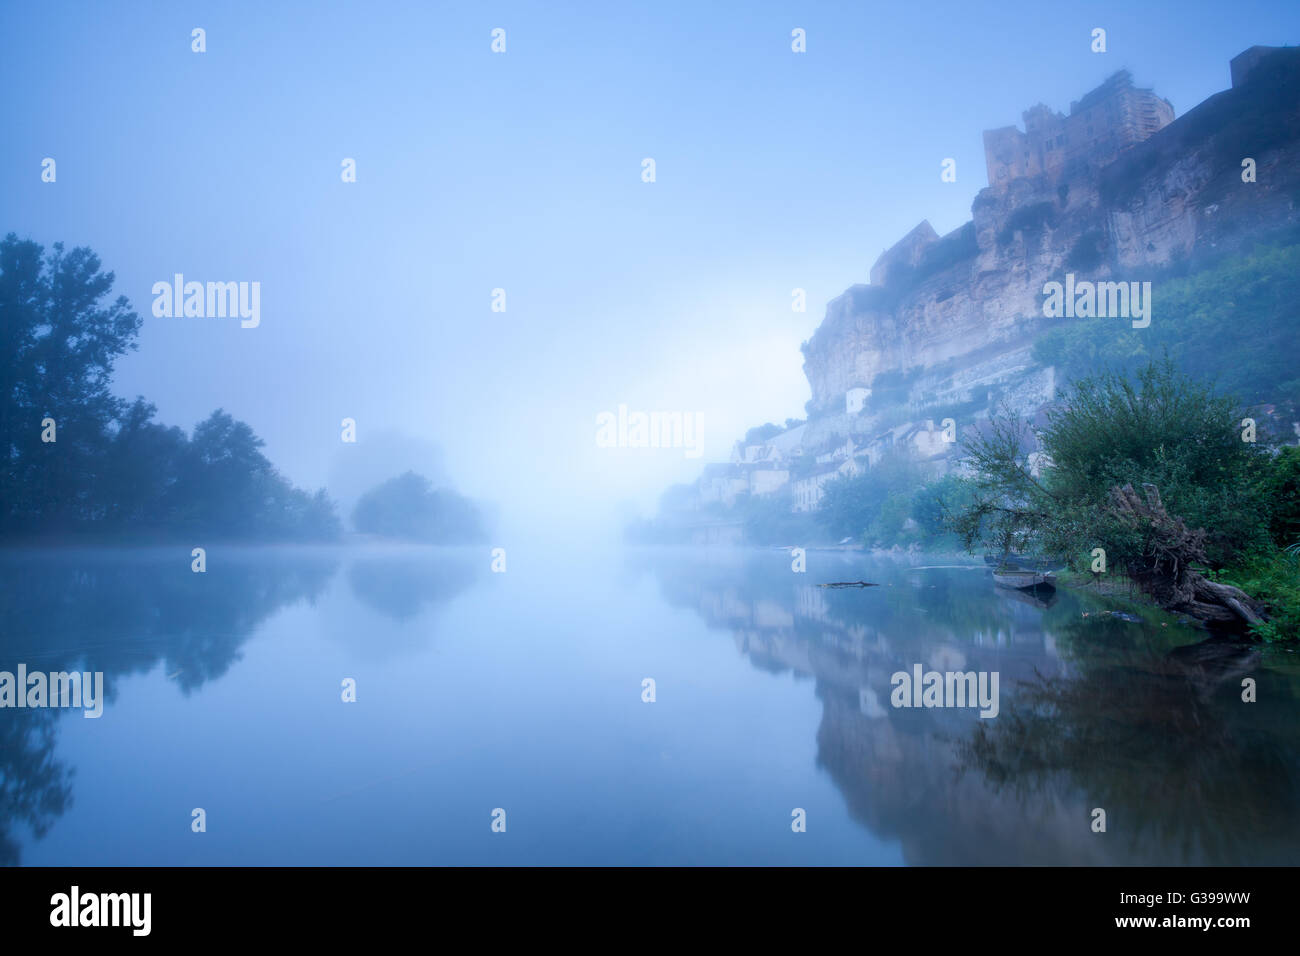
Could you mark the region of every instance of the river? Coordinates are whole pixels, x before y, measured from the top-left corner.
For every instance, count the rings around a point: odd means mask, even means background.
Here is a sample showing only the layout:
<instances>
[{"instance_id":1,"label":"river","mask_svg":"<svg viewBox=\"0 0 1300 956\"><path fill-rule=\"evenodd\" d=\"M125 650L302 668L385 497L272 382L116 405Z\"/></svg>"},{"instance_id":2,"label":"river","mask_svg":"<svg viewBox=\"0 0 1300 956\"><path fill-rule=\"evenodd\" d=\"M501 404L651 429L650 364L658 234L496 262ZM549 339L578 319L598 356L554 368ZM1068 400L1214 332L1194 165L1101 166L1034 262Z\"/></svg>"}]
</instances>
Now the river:
<instances>
[{"instance_id":1,"label":"river","mask_svg":"<svg viewBox=\"0 0 1300 956\"><path fill-rule=\"evenodd\" d=\"M505 573L493 573L488 548L208 548L206 572L193 573L188 548L0 552L0 671L103 671L106 701L98 720L72 708L0 709L0 863L35 865L842 864L1293 864L1300 849L1300 657L1290 648L1206 646L1204 633L1155 612L1137 624L1109 614L1106 598L1062 588L1049 605L994 588L985 567L965 559L810 552L802 574L784 551L663 549L590 553L574 546L512 546ZM895 707L893 674L921 671L997 673L1000 705L993 718L972 707ZM836 590L817 584L861 579L879 586ZM1249 678L1256 701L1241 699Z\"/></svg>"}]
</instances>

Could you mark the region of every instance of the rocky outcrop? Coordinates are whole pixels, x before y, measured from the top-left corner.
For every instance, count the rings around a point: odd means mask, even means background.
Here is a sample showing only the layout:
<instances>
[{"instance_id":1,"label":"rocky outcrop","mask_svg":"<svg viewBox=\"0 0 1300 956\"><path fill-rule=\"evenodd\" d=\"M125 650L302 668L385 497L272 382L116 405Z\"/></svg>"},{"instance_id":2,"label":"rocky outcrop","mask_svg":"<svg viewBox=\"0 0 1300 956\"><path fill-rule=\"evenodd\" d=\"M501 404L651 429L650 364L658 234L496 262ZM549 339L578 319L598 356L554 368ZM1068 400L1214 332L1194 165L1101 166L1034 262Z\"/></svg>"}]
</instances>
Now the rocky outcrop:
<instances>
[{"instance_id":1,"label":"rocky outcrop","mask_svg":"<svg viewBox=\"0 0 1300 956\"><path fill-rule=\"evenodd\" d=\"M891 272L914 269L919 265L929 246L939 238L928 220L924 220L891 248L881 255L870 271L871 285L880 286L888 283Z\"/></svg>"},{"instance_id":2,"label":"rocky outcrop","mask_svg":"<svg viewBox=\"0 0 1300 956\"><path fill-rule=\"evenodd\" d=\"M1058 321L1043 317L1043 284L1073 274L1090 281L1152 281L1158 310L1159 279L1179 263L1222 256L1269 237L1300 230L1300 49L1253 50L1249 70L1235 70L1237 86L1212 97L1101 168L1074 167L1066 174L1018 178L978 194L969 223L940 239L925 221L881 257L871 271L872 284L854 286L829 304L823 323L803 348L814 418L843 417L845 392L857 386L873 389L862 421L843 423L848 431L869 431L891 408L918 410L960 407L976 417L993 402L1005 400L1024 410L1049 401L1055 384L1049 371L1036 367L1030 355L1035 338ZM1255 182L1243 182L1243 160L1254 160Z\"/></svg>"}]
</instances>

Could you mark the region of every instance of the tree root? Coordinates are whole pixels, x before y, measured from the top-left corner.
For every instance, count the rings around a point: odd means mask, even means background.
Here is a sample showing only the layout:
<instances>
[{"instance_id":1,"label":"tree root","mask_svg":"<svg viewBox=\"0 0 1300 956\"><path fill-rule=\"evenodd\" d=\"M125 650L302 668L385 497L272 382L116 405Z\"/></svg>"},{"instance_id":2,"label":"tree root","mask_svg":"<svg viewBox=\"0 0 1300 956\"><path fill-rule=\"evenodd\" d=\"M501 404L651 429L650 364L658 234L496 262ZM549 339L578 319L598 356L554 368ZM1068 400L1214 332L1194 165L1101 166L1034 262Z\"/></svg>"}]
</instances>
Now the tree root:
<instances>
[{"instance_id":1,"label":"tree root","mask_svg":"<svg viewBox=\"0 0 1300 956\"><path fill-rule=\"evenodd\" d=\"M1188 529L1181 517L1168 515L1155 485L1143 484L1144 501L1130 484L1111 488L1109 509L1112 515L1145 533L1147 544L1140 566L1129 568L1128 572L1142 590L1168 610L1186 614L1201 621L1236 625L1260 623L1268 618L1261 607L1239 588L1208 580L1192 566L1208 564L1204 546L1206 533L1203 529Z\"/></svg>"}]
</instances>

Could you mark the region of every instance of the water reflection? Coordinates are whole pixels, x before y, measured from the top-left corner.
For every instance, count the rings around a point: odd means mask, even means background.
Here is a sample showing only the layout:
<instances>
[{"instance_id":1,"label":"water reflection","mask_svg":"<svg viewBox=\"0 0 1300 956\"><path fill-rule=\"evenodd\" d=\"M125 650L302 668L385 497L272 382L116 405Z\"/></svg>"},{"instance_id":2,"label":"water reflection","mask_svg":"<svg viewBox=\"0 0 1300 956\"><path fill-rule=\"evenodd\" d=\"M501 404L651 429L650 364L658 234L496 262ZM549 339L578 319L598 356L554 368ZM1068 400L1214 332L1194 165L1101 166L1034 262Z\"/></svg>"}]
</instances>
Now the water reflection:
<instances>
[{"instance_id":1,"label":"water reflection","mask_svg":"<svg viewBox=\"0 0 1300 956\"><path fill-rule=\"evenodd\" d=\"M71 775L69 769L55 759L55 712L48 710L24 710L7 713L0 721L0 865L17 865L20 861L20 844L10 830L14 823L26 824L37 838L43 836L56 819L64 813L72 798Z\"/></svg>"},{"instance_id":2,"label":"water reflection","mask_svg":"<svg viewBox=\"0 0 1300 956\"><path fill-rule=\"evenodd\" d=\"M1204 641L1205 635L1162 616L1138 625L1107 615L1098 597L1064 589L1048 602L993 588L983 568L927 568L827 555L810 556L808 574L791 573L789 557L778 553L718 552L700 559L665 554L636 556L631 563L655 575L668 602L694 608L710 625L727 630L755 667L812 676L824 711L817 735L818 763L833 779L857 819L878 837L898 839L910 864L1062 864L1291 863L1300 845L1292 820L1300 801L1300 709L1295 671L1282 651ZM997 671L1001 673L1001 715L988 721L965 709L895 709L889 704L890 676L917 663L936 670ZM828 591L816 583L865 577L882 587ZM1258 679L1260 703L1243 703L1241 678ZM1089 829L1094 806L1107 810L1108 833Z\"/></svg>"},{"instance_id":3,"label":"water reflection","mask_svg":"<svg viewBox=\"0 0 1300 956\"><path fill-rule=\"evenodd\" d=\"M0 617L6 624L0 639L0 663L11 669L19 660L43 670L102 670L105 674L107 699L114 700L115 676L147 672L161 662L186 694L223 675L239 656L239 647L259 624L281 607L299 601L316 601L337 568L337 559L325 551L210 551L206 573L192 573L188 552L159 550L117 552L98 551L0 552Z\"/></svg>"},{"instance_id":4,"label":"water reflection","mask_svg":"<svg viewBox=\"0 0 1300 956\"><path fill-rule=\"evenodd\" d=\"M1161 656L1130 654L1115 660L1090 654L1069 677L1039 678L1025 682L1001 720L977 727L959 749L963 765L979 772L996 790L1012 790L1022 802L1042 798L1057 787L1086 794L1091 805L1107 809L1111 834L1123 836L1155 861L1230 864L1291 864L1300 848L1293 812L1300 803L1300 764L1296 738L1298 705L1295 683L1267 667L1258 648L1207 641L1177 648ZM1269 704L1242 701L1242 677L1257 678Z\"/></svg>"},{"instance_id":5,"label":"water reflection","mask_svg":"<svg viewBox=\"0 0 1300 956\"><path fill-rule=\"evenodd\" d=\"M764 782L758 804L787 782L792 800L818 790L847 807L814 836L833 847L754 850L751 859L869 859L925 864L1291 863L1299 846L1291 822L1300 799L1300 674L1286 650L1209 643L1166 617L1138 625L1107 615L1095 596L1063 590L1050 602L993 589L985 568L930 567L813 553L807 574L794 574L782 552L641 552L576 568L562 561L478 588L490 575L482 551L378 549L209 551L207 574L192 574L187 551L0 553L0 669L103 670L109 709L121 694L140 695L134 722L82 721L80 711L0 710L0 863L20 863L20 845L66 819L41 849L53 860L78 860L76 844L128 823L138 838L134 859L150 862L199 859L154 826L147 792L211 771L206 790L258 821L334 785L337 753L350 753L371 785L343 817L332 802L293 833L266 840L256 825L245 827L246 845L204 843L205 861L290 862L303 857L320 828L356 828L381 846L365 862L422 861L406 848L422 831L391 806L437 808L431 820L471 813L505 789L538 821L594 791L636 826L663 825L652 846L631 830L614 841L594 822L592 843L574 849L572 833L537 824L537 843L479 844L468 834L440 859L480 862L506 845L512 862L732 861L763 840L770 808L753 809L734 779L751 771ZM1000 714L982 721L973 709L896 709L890 703L891 675L919 663L926 669L999 672ZM174 737L151 728L189 720L197 734L241 744L220 768L264 767L278 791L255 792L181 753ZM679 705L640 706L639 681L650 662L697 682L677 687ZM707 846L717 827L688 808L715 804L754 814L725 841ZM64 750L127 798L85 792L75 812L76 778L58 753L61 727ZM168 777L118 780L115 767L140 767L140 750L181 756ZM697 651L704 630L671 607L683 608L734 643L737 654ZM367 691L366 706L353 710L337 705L338 674L357 675ZM672 757L656 789L645 784L645 756ZM811 679L798 686L742 675L749 667ZM828 591L816 583L861 579L880 587ZM1109 833L1091 833L1091 809L1107 810ZM1242 678L1257 680L1259 703L1241 702ZM731 738L700 732L712 720L729 720ZM564 692L536 697L539 680Z\"/></svg>"},{"instance_id":6,"label":"water reflection","mask_svg":"<svg viewBox=\"0 0 1300 956\"><path fill-rule=\"evenodd\" d=\"M467 555L457 552L425 550L411 553L362 558L355 561L349 569L348 576L353 594L365 605L395 621L404 622L415 617L428 607L441 605L467 590L481 578L481 553Z\"/></svg>"},{"instance_id":7,"label":"water reflection","mask_svg":"<svg viewBox=\"0 0 1300 956\"><path fill-rule=\"evenodd\" d=\"M315 605L327 594L342 565L353 598L376 617L370 622L342 618L337 632L328 621L320 629L367 651L413 648L428 642L434 633L425 614L469 589L479 578L482 555L427 548L362 550L253 548L208 551L206 573L194 573L185 549L0 552L0 670L15 671L18 663L44 671L104 671L107 706L117 698L120 678L158 669L187 696L223 676L240 659L242 646L273 614L297 604ZM0 713L0 865L21 862L14 826L25 826L39 839L68 808L73 798L73 772L56 757L59 720L81 713L52 709L7 709Z\"/></svg>"}]
</instances>

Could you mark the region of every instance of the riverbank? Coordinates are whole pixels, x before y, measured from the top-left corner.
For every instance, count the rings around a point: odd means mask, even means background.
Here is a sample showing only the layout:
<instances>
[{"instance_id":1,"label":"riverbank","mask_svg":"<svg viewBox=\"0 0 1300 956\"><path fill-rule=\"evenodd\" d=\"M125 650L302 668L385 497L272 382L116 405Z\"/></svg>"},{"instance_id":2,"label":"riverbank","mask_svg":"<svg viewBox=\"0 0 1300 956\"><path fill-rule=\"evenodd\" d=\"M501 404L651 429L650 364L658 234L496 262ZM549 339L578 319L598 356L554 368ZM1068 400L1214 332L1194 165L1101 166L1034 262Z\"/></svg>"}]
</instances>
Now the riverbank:
<instances>
[{"instance_id":1,"label":"riverbank","mask_svg":"<svg viewBox=\"0 0 1300 956\"><path fill-rule=\"evenodd\" d=\"M1098 613L1110 612L1133 615L1154 626L1166 627L1176 625L1209 629L1205 624L1187 615L1174 613L1163 608L1154 599L1142 592L1134 581L1122 575L1095 575L1091 573L1063 570L1055 573L1057 585L1079 593L1105 599L1105 603L1117 606Z\"/></svg>"},{"instance_id":2,"label":"riverbank","mask_svg":"<svg viewBox=\"0 0 1300 956\"><path fill-rule=\"evenodd\" d=\"M1300 562L1280 552L1277 561L1259 562L1209 575L1213 580L1240 588L1270 609L1270 619L1260 626L1249 628L1228 628L1163 608L1154 598L1142 591L1134 580L1121 574L1095 575L1091 573L1066 570L1055 573L1058 586L1119 602L1131 613L1155 612L1166 617L1161 626L1176 622L1183 625L1200 627L1208 632L1232 634L1244 641L1291 642L1296 640L1295 622L1300 613L1300 586L1295 572L1300 569Z\"/></svg>"}]
</instances>

